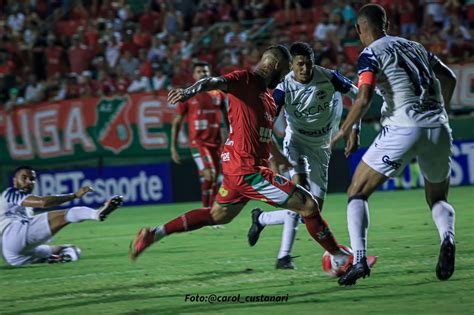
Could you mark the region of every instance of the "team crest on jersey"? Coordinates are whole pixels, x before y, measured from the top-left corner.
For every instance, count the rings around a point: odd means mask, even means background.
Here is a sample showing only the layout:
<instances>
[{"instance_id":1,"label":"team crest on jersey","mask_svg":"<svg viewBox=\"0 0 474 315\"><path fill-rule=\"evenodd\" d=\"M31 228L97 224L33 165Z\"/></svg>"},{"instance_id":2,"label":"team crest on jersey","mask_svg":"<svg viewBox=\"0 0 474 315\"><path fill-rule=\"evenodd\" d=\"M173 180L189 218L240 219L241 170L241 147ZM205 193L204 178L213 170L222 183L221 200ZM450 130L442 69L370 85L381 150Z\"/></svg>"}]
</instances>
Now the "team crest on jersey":
<instances>
[{"instance_id":1,"label":"team crest on jersey","mask_svg":"<svg viewBox=\"0 0 474 315\"><path fill-rule=\"evenodd\" d=\"M285 178L281 176L277 175L274 179L274 181L280 185L281 186L286 186L284 185L288 184L288 180Z\"/></svg>"},{"instance_id":2,"label":"team crest on jersey","mask_svg":"<svg viewBox=\"0 0 474 315\"><path fill-rule=\"evenodd\" d=\"M226 190L222 185L219 189L219 193L222 197L226 197L228 194L228 190Z\"/></svg>"},{"instance_id":3,"label":"team crest on jersey","mask_svg":"<svg viewBox=\"0 0 474 315\"><path fill-rule=\"evenodd\" d=\"M316 93L316 97L320 100L324 100L326 98L327 94L324 90L318 90Z\"/></svg>"},{"instance_id":4,"label":"team crest on jersey","mask_svg":"<svg viewBox=\"0 0 474 315\"><path fill-rule=\"evenodd\" d=\"M115 98L103 98L96 107L96 114L97 120L95 126L95 131L98 140L103 147L110 150L116 154L117 154L132 144L132 138L133 136L129 121L128 114L131 104L126 97L117 97Z\"/></svg>"}]
</instances>

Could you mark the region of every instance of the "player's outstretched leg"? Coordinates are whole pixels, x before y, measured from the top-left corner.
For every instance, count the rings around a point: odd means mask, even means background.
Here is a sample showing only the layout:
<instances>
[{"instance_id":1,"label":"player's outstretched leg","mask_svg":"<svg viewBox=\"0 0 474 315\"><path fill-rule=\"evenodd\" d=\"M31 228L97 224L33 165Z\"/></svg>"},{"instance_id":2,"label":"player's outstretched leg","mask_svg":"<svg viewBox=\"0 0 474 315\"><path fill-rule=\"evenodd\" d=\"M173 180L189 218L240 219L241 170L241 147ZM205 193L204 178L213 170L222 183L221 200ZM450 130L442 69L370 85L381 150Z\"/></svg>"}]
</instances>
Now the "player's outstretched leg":
<instances>
[{"instance_id":1,"label":"player's outstretched leg","mask_svg":"<svg viewBox=\"0 0 474 315\"><path fill-rule=\"evenodd\" d=\"M65 222L70 223L78 223L87 220L105 221L106 217L121 206L123 202L123 196L116 195L107 200L101 207L96 210L88 207L83 206L73 207L69 209L64 211L64 218Z\"/></svg>"},{"instance_id":2,"label":"player's outstretched leg","mask_svg":"<svg viewBox=\"0 0 474 315\"><path fill-rule=\"evenodd\" d=\"M288 200L284 207L297 212L303 216L304 222L310 235L327 251L334 256L333 262L338 265L342 266L347 264L350 262L351 254L340 248L334 236L325 220L323 219L319 210L318 203L310 193L301 187L297 186L296 190Z\"/></svg>"},{"instance_id":3,"label":"player's outstretched leg","mask_svg":"<svg viewBox=\"0 0 474 315\"><path fill-rule=\"evenodd\" d=\"M97 219L100 221L104 221L107 217L109 215L123 204L123 197L119 195L115 195L105 202L103 206L98 209L97 210Z\"/></svg>"},{"instance_id":4,"label":"player's outstretched leg","mask_svg":"<svg viewBox=\"0 0 474 315\"><path fill-rule=\"evenodd\" d=\"M170 234L195 230L206 226L218 224L226 224L232 221L234 217L240 213L240 212L247 202L241 202L243 203L231 204L226 206L222 206L215 202L212 208L203 208L192 210L176 218L165 224L153 228L149 227L140 229L137 236L135 238L131 243L129 249L129 256L131 260L136 260L139 255L143 253L143 251L155 242Z\"/></svg>"},{"instance_id":5,"label":"player's outstretched leg","mask_svg":"<svg viewBox=\"0 0 474 315\"><path fill-rule=\"evenodd\" d=\"M214 225L215 223L211 213L211 208L201 208L199 209L192 210L172 220L165 224L153 228L149 227L140 229L137 235L130 245L129 250L129 256L131 260L135 260L143 251L155 242L160 240L164 237L174 233L190 231L198 229L205 226Z\"/></svg>"}]
</instances>

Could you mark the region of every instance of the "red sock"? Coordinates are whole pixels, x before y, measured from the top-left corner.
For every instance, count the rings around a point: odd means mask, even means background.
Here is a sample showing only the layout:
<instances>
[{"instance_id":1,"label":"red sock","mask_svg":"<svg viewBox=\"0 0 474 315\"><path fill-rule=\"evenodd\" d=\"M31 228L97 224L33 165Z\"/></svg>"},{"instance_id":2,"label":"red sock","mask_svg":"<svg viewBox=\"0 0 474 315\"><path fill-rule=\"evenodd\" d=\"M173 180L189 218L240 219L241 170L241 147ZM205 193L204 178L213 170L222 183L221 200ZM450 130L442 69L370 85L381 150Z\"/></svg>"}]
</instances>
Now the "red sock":
<instances>
[{"instance_id":1,"label":"red sock","mask_svg":"<svg viewBox=\"0 0 474 315\"><path fill-rule=\"evenodd\" d=\"M337 253L339 251L339 247L337 242L334 236L325 220L321 216L319 212L315 212L314 214L308 217L304 217L304 222L309 233L320 245L330 253L333 254Z\"/></svg>"},{"instance_id":2,"label":"red sock","mask_svg":"<svg viewBox=\"0 0 474 315\"><path fill-rule=\"evenodd\" d=\"M202 177L201 188L201 196L203 207L211 207L212 203L210 203L211 198L213 202L212 190L213 182L211 181L206 180L203 178Z\"/></svg>"},{"instance_id":3,"label":"red sock","mask_svg":"<svg viewBox=\"0 0 474 315\"><path fill-rule=\"evenodd\" d=\"M164 225L164 229L167 236L173 233L195 230L208 225L213 225L215 224L210 213L211 208L202 208L198 209L192 210L172 220Z\"/></svg>"}]
</instances>

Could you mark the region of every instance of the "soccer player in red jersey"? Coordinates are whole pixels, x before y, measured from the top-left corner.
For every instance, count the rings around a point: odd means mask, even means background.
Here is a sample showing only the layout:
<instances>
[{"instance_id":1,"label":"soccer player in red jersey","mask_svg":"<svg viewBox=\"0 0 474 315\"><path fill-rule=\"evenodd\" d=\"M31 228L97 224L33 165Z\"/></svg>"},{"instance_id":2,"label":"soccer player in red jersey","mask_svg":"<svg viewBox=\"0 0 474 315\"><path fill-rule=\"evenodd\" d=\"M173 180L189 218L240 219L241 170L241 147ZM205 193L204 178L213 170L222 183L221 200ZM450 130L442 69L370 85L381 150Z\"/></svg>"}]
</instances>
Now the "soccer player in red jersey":
<instances>
[{"instance_id":1,"label":"soccer player in red jersey","mask_svg":"<svg viewBox=\"0 0 474 315\"><path fill-rule=\"evenodd\" d=\"M184 120L187 116L188 121L190 146L192 155L199 172L201 184L201 196L203 207L211 207L217 192L217 178L220 172L219 159L222 146L222 142L220 129L221 113L224 118L224 122L228 127L227 116L227 111L225 101L225 96L221 91L214 90L198 94L186 101L179 104L177 108L177 114L172 124L171 139L171 156L173 161L178 164L182 163L177 149L178 134ZM206 62L196 62L193 66L193 78L197 81L210 76L210 65Z\"/></svg>"},{"instance_id":2,"label":"soccer player in red jersey","mask_svg":"<svg viewBox=\"0 0 474 315\"><path fill-rule=\"evenodd\" d=\"M220 77L211 77L200 80L187 89L175 89L170 91L168 101L174 103L186 101L198 93L218 89L229 94L229 112L230 132L221 156L224 179L212 208L204 208L192 210L164 224L153 228L149 227L140 229L137 235L130 245L129 256L133 261L147 248L155 242L174 233L196 230L205 226L230 223L237 216L250 199L262 201L272 205L289 209L297 212L304 217L304 221L310 235L325 249L333 255L333 266L348 266L351 256L340 248L328 225L322 217L316 200L308 191L291 181L273 172L268 166L268 159L271 153L278 163L289 166L289 162L273 144L272 137L272 128L276 113L276 106L269 89L274 89L289 71L290 55L286 47L279 45L266 49L255 71L235 71Z\"/></svg>"}]
</instances>

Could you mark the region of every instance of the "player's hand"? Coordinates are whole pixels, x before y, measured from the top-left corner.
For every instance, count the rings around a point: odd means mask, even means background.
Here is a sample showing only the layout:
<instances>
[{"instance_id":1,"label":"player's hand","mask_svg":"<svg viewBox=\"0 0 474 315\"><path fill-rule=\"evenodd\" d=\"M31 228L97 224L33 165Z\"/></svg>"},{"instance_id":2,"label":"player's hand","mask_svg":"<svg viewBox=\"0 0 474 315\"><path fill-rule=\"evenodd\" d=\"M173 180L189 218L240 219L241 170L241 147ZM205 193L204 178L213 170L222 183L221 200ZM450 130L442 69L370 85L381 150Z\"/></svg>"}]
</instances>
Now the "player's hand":
<instances>
[{"instance_id":1,"label":"player's hand","mask_svg":"<svg viewBox=\"0 0 474 315\"><path fill-rule=\"evenodd\" d=\"M281 155L273 155L272 158L273 163L276 165L279 170L285 170L285 171L290 169L294 167L293 166L291 163L285 156Z\"/></svg>"},{"instance_id":2,"label":"player's hand","mask_svg":"<svg viewBox=\"0 0 474 315\"><path fill-rule=\"evenodd\" d=\"M177 164L181 164L180 157L180 155L179 154L175 148L172 148L171 151L171 157L173 161Z\"/></svg>"},{"instance_id":3,"label":"player's hand","mask_svg":"<svg viewBox=\"0 0 474 315\"><path fill-rule=\"evenodd\" d=\"M350 156L350 155L358 150L360 143L360 139L359 135L360 131L357 129L353 129L350 135L346 141L346 145L344 153L346 158Z\"/></svg>"},{"instance_id":4,"label":"player's hand","mask_svg":"<svg viewBox=\"0 0 474 315\"><path fill-rule=\"evenodd\" d=\"M168 102L171 104L176 104L180 102L183 102L191 98L184 93L184 89L171 89L168 95Z\"/></svg>"},{"instance_id":5,"label":"player's hand","mask_svg":"<svg viewBox=\"0 0 474 315\"><path fill-rule=\"evenodd\" d=\"M341 130L339 130L331 140L330 145L331 149L334 149L336 145L337 142L342 139L345 139L345 135L343 131Z\"/></svg>"},{"instance_id":6,"label":"player's hand","mask_svg":"<svg viewBox=\"0 0 474 315\"><path fill-rule=\"evenodd\" d=\"M77 190L74 194L76 198L80 198L86 194L90 192L92 192L95 190L90 186L83 186L85 187L81 187L78 191Z\"/></svg>"}]
</instances>

